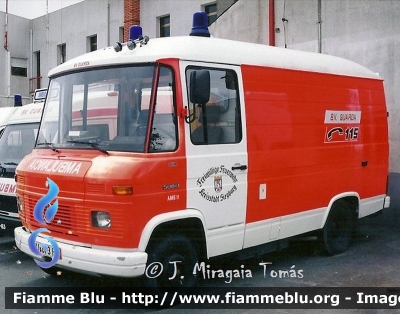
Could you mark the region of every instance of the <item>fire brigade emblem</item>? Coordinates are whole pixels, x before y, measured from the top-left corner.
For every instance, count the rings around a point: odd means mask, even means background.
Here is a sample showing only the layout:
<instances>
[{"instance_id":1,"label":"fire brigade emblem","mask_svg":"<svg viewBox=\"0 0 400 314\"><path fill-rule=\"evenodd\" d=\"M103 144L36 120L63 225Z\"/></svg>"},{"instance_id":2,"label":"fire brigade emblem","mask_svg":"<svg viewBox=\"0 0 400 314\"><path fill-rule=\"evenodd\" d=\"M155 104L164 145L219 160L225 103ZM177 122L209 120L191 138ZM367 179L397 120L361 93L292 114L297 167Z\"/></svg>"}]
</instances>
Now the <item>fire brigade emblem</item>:
<instances>
[{"instance_id":1,"label":"fire brigade emblem","mask_svg":"<svg viewBox=\"0 0 400 314\"><path fill-rule=\"evenodd\" d=\"M215 192L219 193L220 192L222 191L222 176L215 176L214 179L214 186Z\"/></svg>"},{"instance_id":2,"label":"fire brigade emblem","mask_svg":"<svg viewBox=\"0 0 400 314\"><path fill-rule=\"evenodd\" d=\"M223 165L217 167L210 167L203 175L203 176L198 178L196 183L199 188L199 193L201 197L208 201L213 203L217 203L229 200L232 196L238 189L236 185L238 181L237 177L231 170L227 168ZM208 186L212 190L212 182L207 180L214 180L214 191L209 191ZM223 177L226 178L224 189L228 190L223 192L223 190Z\"/></svg>"}]
</instances>

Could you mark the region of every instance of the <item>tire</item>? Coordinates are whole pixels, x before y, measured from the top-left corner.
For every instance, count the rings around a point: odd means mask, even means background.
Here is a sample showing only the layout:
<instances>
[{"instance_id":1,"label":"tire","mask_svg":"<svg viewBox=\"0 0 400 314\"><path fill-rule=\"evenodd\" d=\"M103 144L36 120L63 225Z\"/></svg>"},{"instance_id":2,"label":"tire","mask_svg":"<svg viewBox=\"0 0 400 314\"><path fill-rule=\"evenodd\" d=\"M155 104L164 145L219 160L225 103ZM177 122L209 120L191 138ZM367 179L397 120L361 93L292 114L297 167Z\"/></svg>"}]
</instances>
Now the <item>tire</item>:
<instances>
[{"instance_id":1,"label":"tire","mask_svg":"<svg viewBox=\"0 0 400 314\"><path fill-rule=\"evenodd\" d=\"M333 205L328 216L327 220L323 229L323 235L324 245L326 250L330 255L334 255L342 253L346 251L350 245L352 237L354 233L354 217L350 208L347 202L343 201L336 201Z\"/></svg>"},{"instance_id":2,"label":"tire","mask_svg":"<svg viewBox=\"0 0 400 314\"><path fill-rule=\"evenodd\" d=\"M150 248L145 276L146 287L162 289L165 288L188 288L193 287L196 283L196 276L192 274L194 266L197 261L197 253L193 244L188 238L182 235L170 235L161 240ZM158 267L156 272L151 271L156 269L152 266L159 266L162 265L162 267Z\"/></svg>"}]
</instances>

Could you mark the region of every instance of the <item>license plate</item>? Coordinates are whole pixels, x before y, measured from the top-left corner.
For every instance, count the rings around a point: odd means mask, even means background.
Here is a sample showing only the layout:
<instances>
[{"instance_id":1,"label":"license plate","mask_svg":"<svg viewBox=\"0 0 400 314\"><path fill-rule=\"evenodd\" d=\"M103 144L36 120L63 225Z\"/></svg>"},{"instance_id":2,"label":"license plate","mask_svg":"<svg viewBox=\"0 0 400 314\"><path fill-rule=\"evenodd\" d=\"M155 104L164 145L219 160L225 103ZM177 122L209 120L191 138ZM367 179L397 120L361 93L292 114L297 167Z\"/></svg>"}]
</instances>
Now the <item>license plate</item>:
<instances>
[{"instance_id":1,"label":"license plate","mask_svg":"<svg viewBox=\"0 0 400 314\"><path fill-rule=\"evenodd\" d=\"M46 256L52 258L54 257L54 249L51 245L45 244L38 242L36 242L36 247L40 253L44 256ZM61 253L61 249L60 252ZM61 254L60 255L61 258Z\"/></svg>"}]
</instances>

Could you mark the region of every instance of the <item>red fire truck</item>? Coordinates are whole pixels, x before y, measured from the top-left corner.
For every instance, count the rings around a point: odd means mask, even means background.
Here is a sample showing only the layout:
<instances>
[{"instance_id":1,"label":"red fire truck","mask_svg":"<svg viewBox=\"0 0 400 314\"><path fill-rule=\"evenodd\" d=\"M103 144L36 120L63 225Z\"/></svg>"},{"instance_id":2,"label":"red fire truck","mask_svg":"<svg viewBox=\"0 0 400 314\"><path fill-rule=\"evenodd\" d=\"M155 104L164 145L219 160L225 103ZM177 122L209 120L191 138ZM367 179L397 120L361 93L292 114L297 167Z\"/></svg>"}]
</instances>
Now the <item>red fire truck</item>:
<instances>
[{"instance_id":1,"label":"red fire truck","mask_svg":"<svg viewBox=\"0 0 400 314\"><path fill-rule=\"evenodd\" d=\"M192 286L195 282L193 267L197 261L233 252L266 253L287 238L312 231L320 231L328 253L339 254L348 248L357 219L376 213L389 206L390 199L387 195L388 157L388 125L383 80L376 74L353 62L332 56L220 39L211 37L200 12L196 17L190 36L150 39L142 35L138 27L131 28L131 41L74 58L50 71L49 90L35 149L17 166L16 175L19 214L24 226L14 230L17 248L39 260L52 259L54 252L51 248L41 256L34 255L27 243L32 232L42 227L33 217L34 205L49 191L45 184L48 177L59 187L58 210L54 219L45 226L61 250L56 266L44 270L50 272L58 268L87 273L125 277L152 276L150 266L159 265L163 273L148 281L151 286ZM58 120L57 132L46 132L46 123ZM39 235L35 241L45 244L45 239Z\"/></svg>"}]
</instances>

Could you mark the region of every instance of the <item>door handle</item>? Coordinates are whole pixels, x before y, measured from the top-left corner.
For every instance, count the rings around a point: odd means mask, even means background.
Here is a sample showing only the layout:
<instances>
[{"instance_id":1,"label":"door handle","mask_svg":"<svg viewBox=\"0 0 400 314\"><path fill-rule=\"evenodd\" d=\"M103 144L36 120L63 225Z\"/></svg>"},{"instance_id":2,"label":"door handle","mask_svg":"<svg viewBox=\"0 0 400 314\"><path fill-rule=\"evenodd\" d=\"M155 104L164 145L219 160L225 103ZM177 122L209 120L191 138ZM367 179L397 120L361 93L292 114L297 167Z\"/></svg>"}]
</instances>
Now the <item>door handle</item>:
<instances>
[{"instance_id":1,"label":"door handle","mask_svg":"<svg viewBox=\"0 0 400 314\"><path fill-rule=\"evenodd\" d=\"M234 165L236 166L232 166L231 170L245 170L247 169L247 165Z\"/></svg>"}]
</instances>

